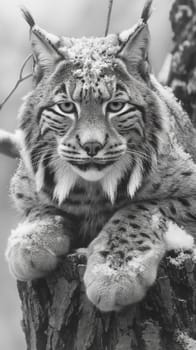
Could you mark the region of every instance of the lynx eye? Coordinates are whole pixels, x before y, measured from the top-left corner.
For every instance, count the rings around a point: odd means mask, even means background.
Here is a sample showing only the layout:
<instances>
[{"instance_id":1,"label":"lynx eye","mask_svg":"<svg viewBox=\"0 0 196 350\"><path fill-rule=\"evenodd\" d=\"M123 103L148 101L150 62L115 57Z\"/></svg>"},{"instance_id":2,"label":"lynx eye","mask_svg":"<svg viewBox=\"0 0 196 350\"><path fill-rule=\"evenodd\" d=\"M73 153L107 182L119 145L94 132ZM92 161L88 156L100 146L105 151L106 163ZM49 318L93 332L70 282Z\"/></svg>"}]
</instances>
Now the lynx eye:
<instances>
[{"instance_id":1,"label":"lynx eye","mask_svg":"<svg viewBox=\"0 0 196 350\"><path fill-rule=\"evenodd\" d=\"M70 102L65 102L58 104L58 106L59 108L62 112L70 114L75 112L76 111L76 107L75 107L74 103Z\"/></svg>"},{"instance_id":2,"label":"lynx eye","mask_svg":"<svg viewBox=\"0 0 196 350\"><path fill-rule=\"evenodd\" d=\"M126 103L124 102L118 101L115 101L108 103L107 108L107 112L114 113L119 112L124 107Z\"/></svg>"}]
</instances>

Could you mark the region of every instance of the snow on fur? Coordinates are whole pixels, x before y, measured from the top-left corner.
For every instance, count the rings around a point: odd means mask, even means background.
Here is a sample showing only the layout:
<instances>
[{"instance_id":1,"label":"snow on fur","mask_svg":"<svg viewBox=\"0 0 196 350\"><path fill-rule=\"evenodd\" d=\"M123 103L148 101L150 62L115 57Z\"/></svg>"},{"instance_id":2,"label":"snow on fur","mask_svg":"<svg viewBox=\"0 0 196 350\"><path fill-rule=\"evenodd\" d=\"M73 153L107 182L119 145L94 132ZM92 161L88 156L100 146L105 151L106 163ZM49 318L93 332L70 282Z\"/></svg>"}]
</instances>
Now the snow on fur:
<instances>
[{"instance_id":1,"label":"snow on fur","mask_svg":"<svg viewBox=\"0 0 196 350\"><path fill-rule=\"evenodd\" d=\"M175 223L169 220L168 229L165 235L165 239L168 251L169 250L173 250L184 249L189 250L193 249L194 245L194 240L192 236L188 234L187 233L183 228L181 228Z\"/></svg>"}]
</instances>

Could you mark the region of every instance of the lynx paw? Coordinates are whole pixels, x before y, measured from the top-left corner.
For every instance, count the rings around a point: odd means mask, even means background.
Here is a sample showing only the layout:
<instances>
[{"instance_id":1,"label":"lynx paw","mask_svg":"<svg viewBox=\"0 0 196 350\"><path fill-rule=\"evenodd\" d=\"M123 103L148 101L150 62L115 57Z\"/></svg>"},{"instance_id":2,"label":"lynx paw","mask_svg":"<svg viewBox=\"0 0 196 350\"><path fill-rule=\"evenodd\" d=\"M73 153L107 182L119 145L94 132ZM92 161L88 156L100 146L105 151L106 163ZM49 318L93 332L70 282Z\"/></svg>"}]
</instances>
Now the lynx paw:
<instances>
[{"instance_id":1,"label":"lynx paw","mask_svg":"<svg viewBox=\"0 0 196 350\"><path fill-rule=\"evenodd\" d=\"M42 277L57 267L61 257L67 253L69 248L69 237L65 235L60 234L58 230L54 227L52 233L51 228L45 229L44 234L42 231L43 227L35 223L23 223L18 226L16 230L13 230L8 242L8 245L6 255L11 273L19 280L30 280Z\"/></svg>"},{"instance_id":2,"label":"lynx paw","mask_svg":"<svg viewBox=\"0 0 196 350\"><path fill-rule=\"evenodd\" d=\"M95 252L89 257L87 267L84 278L84 282L86 287L86 292L88 297L93 304L102 311L108 312L114 310L118 311L125 306L138 302L144 297L148 289L154 282L156 278L158 266L160 259L159 253L158 255L156 251L151 250L144 254L136 252L130 256L123 256L123 251L121 254L117 253L111 255L104 252Z\"/></svg>"}]
</instances>

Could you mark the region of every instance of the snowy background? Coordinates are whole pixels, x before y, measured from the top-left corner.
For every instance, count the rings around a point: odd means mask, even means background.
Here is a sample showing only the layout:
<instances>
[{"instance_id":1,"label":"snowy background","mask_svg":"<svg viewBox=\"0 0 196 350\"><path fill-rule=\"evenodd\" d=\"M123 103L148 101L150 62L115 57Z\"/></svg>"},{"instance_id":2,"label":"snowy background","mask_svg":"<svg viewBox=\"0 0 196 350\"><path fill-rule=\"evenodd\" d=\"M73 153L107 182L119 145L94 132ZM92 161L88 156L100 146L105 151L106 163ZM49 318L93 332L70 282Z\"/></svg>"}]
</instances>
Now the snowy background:
<instances>
[{"instance_id":1,"label":"snowy background","mask_svg":"<svg viewBox=\"0 0 196 350\"><path fill-rule=\"evenodd\" d=\"M15 83L22 63L30 51L28 36L28 28L21 15L19 9L20 5L25 5L32 13L38 24L45 29L58 35L71 36L103 36L104 32L107 12L108 0L27 0L0 0L0 103L10 90ZM0 155L0 273L0 349L7 350L25 350L25 345L24 338L20 327L21 313L19 300L14 279L10 275L4 258L4 254L7 238L11 229L16 225L18 218L9 198L9 182L16 166L16 161ZM151 49L151 56L155 73L159 71L167 52L171 49L171 31L169 23L169 10L173 0L154 0L154 12L150 22L150 28L152 40ZM111 21L110 32L117 32L130 27L139 19L144 0L114 0L114 4ZM9 130L13 130L16 126L16 115L21 102L21 98L31 87L30 81L26 81L20 87L14 95L0 112L0 127Z\"/></svg>"}]
</instances>

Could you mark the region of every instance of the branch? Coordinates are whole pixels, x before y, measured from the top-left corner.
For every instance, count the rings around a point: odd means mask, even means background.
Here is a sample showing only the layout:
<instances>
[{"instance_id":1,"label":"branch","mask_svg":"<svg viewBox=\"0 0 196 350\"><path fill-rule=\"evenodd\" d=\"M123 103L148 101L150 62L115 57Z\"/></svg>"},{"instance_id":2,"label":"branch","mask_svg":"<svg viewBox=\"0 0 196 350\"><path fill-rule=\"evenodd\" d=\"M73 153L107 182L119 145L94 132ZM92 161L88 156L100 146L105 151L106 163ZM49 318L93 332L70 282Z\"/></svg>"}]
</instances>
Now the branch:
<instances>
[{"instance_id":1,"label":"branch","mask_svg":"<svg viewBox=\"0 0 196 350\"><path fill-rule=\"evenodd\" d=\"M6 131L0 129L0 153L1 153L8 156L12 158L16 158L20 156L19 153L19 143L17 138L16 135Z\"/></svg>"},{"instance_id":2,"label":"branch","mask_svg":"<svg viewBox=\"0 0 196 350\"><path fill-rule=\"evenodd\" d=\"M113 4L113 0L109 0L109 4L107 18L106 24L105 35L106 36L108 35L110 23L111 17L112 8Z\"/></svg>"},{"instance_id":3,"label":"branch","mask_svg":"<svg viewBox=\"0 0 196 350\"><path fill-rule=\"evenodd\" d=\"M19 143L17 139L16 135L6 131L0 129L0 153L1 153L10 157L15 158L20 156L19 152L20 146L19 148ZM20 69L19 76L19 77L15 85L0 105L0 111L6 103L16 90L20 84L21 83L32 76L32 73L23 76L24 70L26 66L26 65L32 57L32 53L26 57Z\"/></svg>"},{"instance_id":4,"label":"branch","mask_svg":"<svg viewBox=\"0 0 196 350\"><path fill-rule=\"evenodd\" d=\"M0 111L2 108L9 99L13 94L17 88L20 84L20 83L29 78L32 76L32 73L28 74L24 76L23 75L24 70L26 65L31 58L32 58L32 54L31 54L27 56L22 65L20 70L19 77L15 85L8 95L3 101L0 105Z\"/></svg>"}]
</instances>

